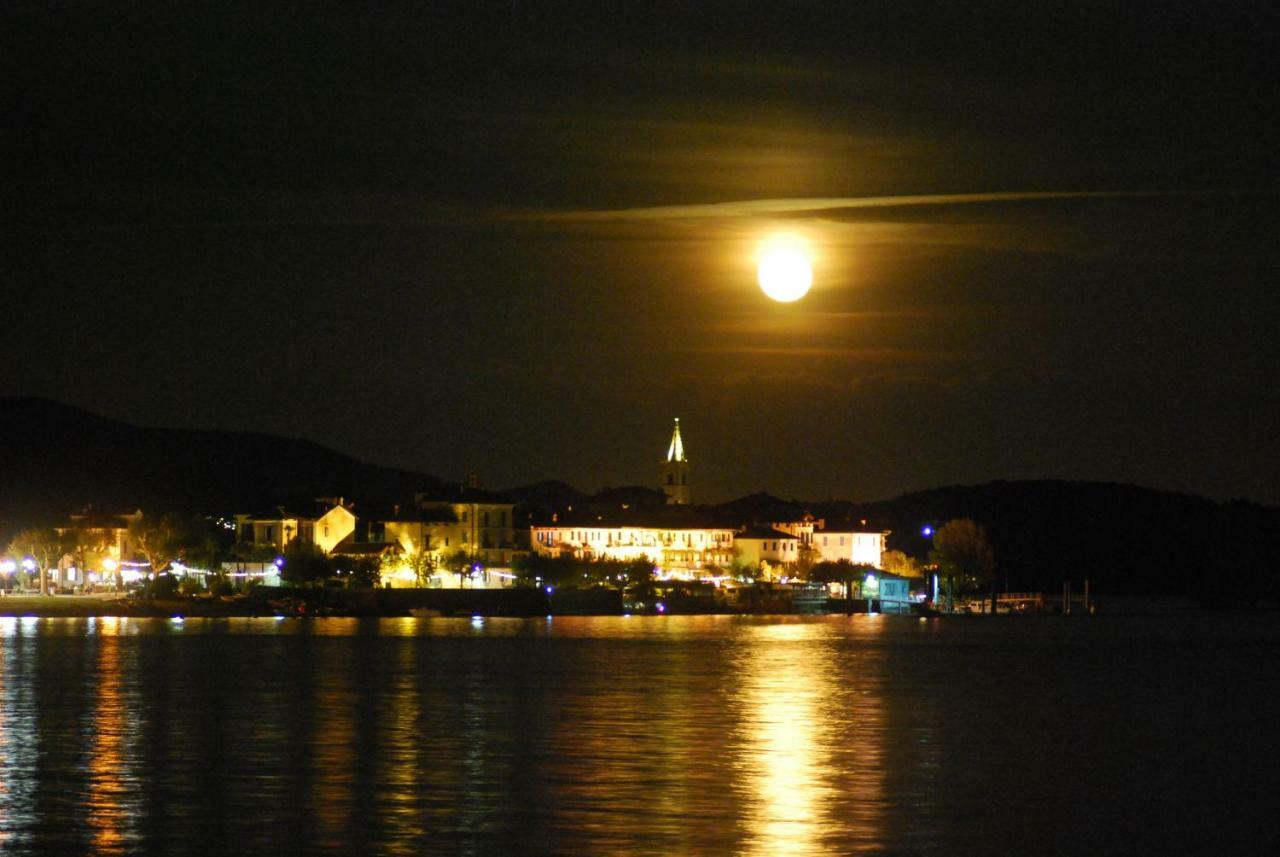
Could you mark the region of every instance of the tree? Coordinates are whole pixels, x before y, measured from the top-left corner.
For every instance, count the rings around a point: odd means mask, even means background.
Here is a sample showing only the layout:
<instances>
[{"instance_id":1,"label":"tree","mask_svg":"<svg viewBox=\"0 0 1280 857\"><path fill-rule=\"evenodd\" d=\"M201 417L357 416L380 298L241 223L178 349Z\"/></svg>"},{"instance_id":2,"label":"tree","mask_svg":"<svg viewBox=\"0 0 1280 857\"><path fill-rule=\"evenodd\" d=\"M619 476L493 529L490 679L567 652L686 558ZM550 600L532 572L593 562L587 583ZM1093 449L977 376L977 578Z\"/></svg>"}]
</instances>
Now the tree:
<instances>
[{"instance_id":1,"label":"tree","mask_svg":"<svg viewBox=\"0 0 1280 857\"><path fill-rule=\"evenodd\" d=\"M897 550L891 550L884 553L882 559L882 564L885 571L902 577L911 578L921 577L923 573L919 563L915 558Z\"/></svg>"},{"instance_id":2,"label":"tree","mask_svg":"<svg viewBox=\"0 0 1280 857\"><path fill-rule=\"evenodd\" d=\"M621 579L627 586L647 583L653 580L656 569L653 563L645 557L639 559L619 562Z\"/></svg>"},{"instance_id":3,"label":"tree","mask_svg":"<svg viewBox=\"0 0 1280 857\"><path fill-rule=\"evenodd\" d=\"M352 558L344 562L345 570L348 574L347 581L348 588L353 586L363 588L375 588L380 579L380 561L377 557L365 556Z\"/></svg>"},{"instance_id":4,"label":"tree","mask_svg":"<svg viewBox=\"0 0 1280 857\"><path fill-rule=\"evenodd\" d=\"M310 585L327 580L334 569L330 558L315 544L296 539L287 546L282 556L284 562L280 569L280 575L283 580L293 586Z\"/></svg>"},{"instance_id":5,"label":"tree","mask_svg":"<svg viewBox=\"0 0 1280 857\"><path fill-rule=\"evenodd\" d=\"M741 583L751 583L764 576L763 562L750 563L736 556L730 566L730 575L737 581Z\"/></svg>"},{"instance_id":6,"label":"tree","mask_svg":"<svg viewBox=\"0 0 1280 857\"><path fill-rule=\"evenodd\" d=\"M190 539L190 529L182 519L170 514L155 516L140 514L128 523L128 537L136 549L147 561L151 569L151 574L157 575L167 569L170 564L180 558Z\"/></svg>"},{"instance_id":7,"label":"tree","mask_svg":"<svg viewBox=\"0 0 1280 857\"><path fill-rule=\"evenodd\" d=\"M223 560L230 556L234 537L231 531L210 518L198 517L190 521L181 545L183 564L220 575Z\"/></svg>"},{"instance_id":8,"label":"tree","mask_svg":"<svg viewBox=\"0 0 1280 857\"><path fill-rule=\"evenodd\" d=\"M330 569L348 589L355 588L373 588L380 584L383 568L392 568L401 561L390 551L385 551L380 555L334 555L329 558Z\"/></svg>"},{"instance_id":9,"label":"tree","mask_svg":"<svg viewBox=\"0 0 1280 857\"><path fill-rule=\"evenodd\" d=\"M951 520L935 531L933 539L934 547L930 554L930 560L938 566L940 576L948 581L948 599L953 602L955 591L977 590L986 585L994 585L996 562L985 529L969 518Z\"/></svg>"},{"instance_id":10,"label":"tree","mask_svg":"<svg viewBox=\"0 0 1280 857\"><path fill-rule=\"evenodd\" d=\"M68 550L68 539L54 528L30 528L17 532L9 546L9 551L21 560L29 557L38 565L40 594L48 595L48 570L58 562Z\"/></svg>"},{"instance_id":11,"label":"tree","mask_svg":"<svg viewBox=\"0 0 1280 857\"><path fill-rule=\"evenodd\" d=\"M467 550L460 548L446 553L439 561L439 566L449 572L456 573L459 579L459 588L463 585L464 579L470 579L473 572L473 557Z\"/></svg>"},{"instance_id":12,"label":"tree","mask_svg":"<svg viewBox=\"0 0 1280 857\"><path fill-rule=\"evenodd\" d=\"M403 556L401 563L409 568L414 574L414 578L417 586L424 588L430 585L431 578L437 567L437 558L434 552L424 546L415 550L410 551Z\"/></svg>"},{"instance_id":13,"label":"tree","mask_svg":"<svg viewBox=\"0 0 1280 857\"><path fill-rule=\"evenodd\" d=\"M855 565L847 559L843 559L836 561L825 561L817 563L809 572L809 581L824 583L841 583L845 588L846 598L852 598L855 584L862 580L871 567L864 565Z\"/></svg>"},{"instance_id":14,"label":"tree","mask_svg":"<svg viewBox=\"0 0 1280 857\"><path fill-rule=\"evenodd\" d=\"M792 576L801 580L808 580L810 571L821 559L820 552L809 543L802 541L799 545L797 558L792 567Z\"/></svg>"},{"instance_id":15,"label":"tree","mask_svg":"<svg viewBox=\"0 0 1280 857\"><path fill-rule=\"evenodd\" d=\"M554 557L533 553L517 557L511 564L521 585L581 586L588 585L622 588L652 581L655 571L654 563L644 557L632 560L607 559L597 560L581 559L565 555Z\"/></svg>"},{"instance_id":16,"label":"tree","mask_svg":"<svg viewBox=\"0 0 1280 857\"><path fill-rule=\"evenodd\" d=\"M109 552L114 540L109 531L99 528L75 526L61 531L63 536L67 553L71 555L76 566L83 570L93 567L102 568L109 557Z\"/></svg>"}]
</instances>

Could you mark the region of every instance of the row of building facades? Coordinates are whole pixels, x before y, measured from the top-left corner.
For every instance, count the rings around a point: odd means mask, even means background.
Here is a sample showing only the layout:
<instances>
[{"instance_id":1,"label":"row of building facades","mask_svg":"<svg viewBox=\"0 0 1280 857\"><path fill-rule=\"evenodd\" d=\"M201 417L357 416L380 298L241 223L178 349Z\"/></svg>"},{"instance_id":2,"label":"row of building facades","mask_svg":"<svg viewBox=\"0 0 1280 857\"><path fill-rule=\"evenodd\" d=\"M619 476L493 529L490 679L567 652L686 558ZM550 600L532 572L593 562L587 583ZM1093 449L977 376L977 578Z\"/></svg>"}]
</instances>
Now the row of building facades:
<instances>
[{"instance_id":1,"label":"row of building facades","mask_svg":"<svg viewBox=\"0 0 1280 857\"><path fill-rule=\"evenodd\" d=\"M857 565L881 568L887 532L860 521L835 526L806 514L796 520L729 523L689 505L689 468L677 420L661 475L666 506L567 509L551 513L542 521L527 513L517 522L517 504L473 486L461 486L449 498L420 493L409 502L384 507L366 506L339 498L317 499L314 511L278 507L222 519L244 553L260 556L257 562L224 563L223 572L277 578L279 565L266 555L283 554L299 544L309 544L328 555L378 559L383 586L410 587L425 583L408 560L424 551L437 567L428 585L455 586L461 582L455 568L460 560L473 570L468 586L509 586L513 560L523 553L591 560L650 561L660 577L691 579L718 577L733 570L752 569L765 578L782 578L800 562L845 561ZM137 573L145 566L131 540L129 522L138 514L113 516L72 516L71 527L98 532L103 549L80 570L63 561L58 573L60 586L81 586L123 569Z\"/></svg>"}]
</instances>

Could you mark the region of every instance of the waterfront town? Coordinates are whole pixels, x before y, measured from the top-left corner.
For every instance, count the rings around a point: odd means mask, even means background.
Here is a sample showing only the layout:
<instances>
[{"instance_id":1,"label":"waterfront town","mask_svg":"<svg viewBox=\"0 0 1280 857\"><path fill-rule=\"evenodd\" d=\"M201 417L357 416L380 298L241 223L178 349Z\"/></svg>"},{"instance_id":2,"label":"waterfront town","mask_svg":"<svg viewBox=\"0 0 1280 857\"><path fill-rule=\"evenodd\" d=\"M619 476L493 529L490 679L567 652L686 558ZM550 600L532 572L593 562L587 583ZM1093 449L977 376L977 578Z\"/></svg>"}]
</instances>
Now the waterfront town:
<instances>
[{"instance_id":1,"label":"waterfront town","mask_svg":"<svg viewBox=\"0 0 1280 857\"><path fill-rule=\"evenodd\" d=\"M154 512L82 510L17 535L0 561L0 584L5 592L100 593L140 589L162 574L181 592L240 592L258 585L269 588L346 579L377 589L506 589L519 586L543 587L657 583L700 585L730 592L742 585L807 588L834 598L870 598L884 612L904 612L923 597L925 581L885 571L887 531L863 519L837 522L806 514L787 520L733 520L692 504L691 466L676 418L654 489L634 488L608 503L593 502L551 510L526 508L503 495L480 488L473 477L445 496L420 492L397 504L363 504L358 498L318 497L309 509L282 505L266 510L207 511L202 534Z\"/></svg>"}]
</instances>

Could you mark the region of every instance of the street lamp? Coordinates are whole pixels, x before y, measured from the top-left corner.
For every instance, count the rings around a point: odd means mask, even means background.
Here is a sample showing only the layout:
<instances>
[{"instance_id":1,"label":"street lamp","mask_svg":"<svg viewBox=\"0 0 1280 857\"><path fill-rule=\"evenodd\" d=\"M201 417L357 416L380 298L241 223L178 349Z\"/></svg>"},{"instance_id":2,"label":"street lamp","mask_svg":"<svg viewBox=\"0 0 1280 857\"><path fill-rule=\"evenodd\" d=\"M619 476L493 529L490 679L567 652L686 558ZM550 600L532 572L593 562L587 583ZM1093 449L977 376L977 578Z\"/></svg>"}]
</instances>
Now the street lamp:
<instances>
[{"instance_id":1,"label":"street lamp","mask_svg":"<svg viewBox=\"0 0 1280 857\"><path fill-rule=\"evenodd\" d=\"M109 574L113 574L118 570L119 566L118 561L110 557L106 557L102 563L104 571ZM119 576L116 576L114 582L117 591L120 587L120 580Z\"/></svg>"},{"instance_id":2,"label":"street lamp","mask_svg":"<svg viewBox=\"0 0 1280 857\"><path fill-rule=\"evenodd\" d=\"M932 576L932 602L935 608L938 602L939 592L939 574L935 571ZM921 534L923 538L931 541L935 533L935 528L931 523L927 523L921 527Z\"/></svg>"}]
</instances>

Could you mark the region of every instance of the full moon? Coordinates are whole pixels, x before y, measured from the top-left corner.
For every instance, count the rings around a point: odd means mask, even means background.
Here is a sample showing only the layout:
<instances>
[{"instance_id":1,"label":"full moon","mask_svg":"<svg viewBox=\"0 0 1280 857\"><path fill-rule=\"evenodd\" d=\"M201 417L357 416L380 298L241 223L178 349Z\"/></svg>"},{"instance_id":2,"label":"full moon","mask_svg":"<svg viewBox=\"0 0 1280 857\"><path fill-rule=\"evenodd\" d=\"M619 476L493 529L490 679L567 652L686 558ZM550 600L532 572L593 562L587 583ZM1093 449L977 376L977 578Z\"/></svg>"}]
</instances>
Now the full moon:
<instances>
[{"instance_id":1,"label":"full moon","mask_svg":"<svg viewBox=\"0 0 1280 857\"><path fill-rule=\"evenodd\" d=\"M763 292L770 298L779 302L793 302L804 296L810 289L812 282L812 264L809 246L804 239L791 235L779 235L768 239L760 247L758 265L758 282Z\"/></svg>"}]
</instances>

